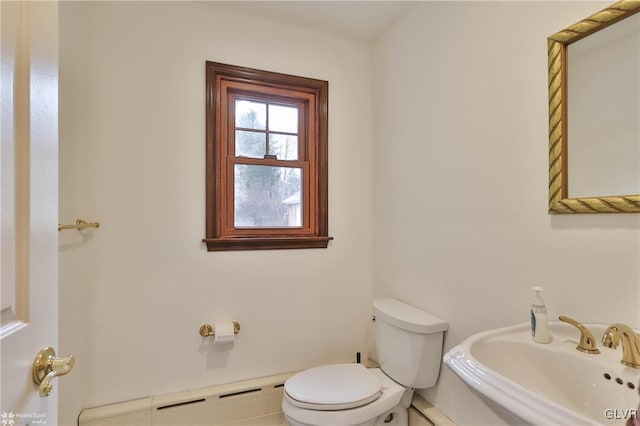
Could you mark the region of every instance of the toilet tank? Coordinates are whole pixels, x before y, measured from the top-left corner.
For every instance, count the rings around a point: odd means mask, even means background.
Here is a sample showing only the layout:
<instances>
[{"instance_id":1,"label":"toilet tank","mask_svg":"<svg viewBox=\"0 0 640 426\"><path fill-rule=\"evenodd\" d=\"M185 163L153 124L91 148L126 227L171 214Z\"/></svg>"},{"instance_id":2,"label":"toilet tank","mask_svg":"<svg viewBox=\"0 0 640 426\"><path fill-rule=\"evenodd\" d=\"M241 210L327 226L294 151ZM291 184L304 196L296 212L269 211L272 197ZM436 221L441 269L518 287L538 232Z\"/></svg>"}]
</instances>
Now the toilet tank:
<instances>
[{"instance_id":1,"label":"toilet tank","mask_svg":"<svg viewBox=\"0 0 640 426\"><path fill-rule=\"evenodd\" d=\"M397 382L407 387L422 389L434 386L438 378L442 358L443 336L448 327L447 322L412 306L392 298L375 299L373 303L375 319L374 325L379 365L386 374Z\"/></svg>"}]
</instances>

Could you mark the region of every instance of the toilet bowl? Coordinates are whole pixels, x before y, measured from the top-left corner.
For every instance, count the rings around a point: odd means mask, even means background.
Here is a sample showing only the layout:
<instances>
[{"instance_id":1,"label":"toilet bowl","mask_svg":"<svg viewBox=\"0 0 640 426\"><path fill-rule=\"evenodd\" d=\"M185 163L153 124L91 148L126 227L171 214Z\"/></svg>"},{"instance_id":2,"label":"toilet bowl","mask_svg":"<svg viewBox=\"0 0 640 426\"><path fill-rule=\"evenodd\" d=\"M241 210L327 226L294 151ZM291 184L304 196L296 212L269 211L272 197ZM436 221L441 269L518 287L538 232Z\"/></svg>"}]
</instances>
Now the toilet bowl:
<instances>
[{"instance_id":1,"label":"toilet bowl","mask_svg":"<svg viewBox=\"0 0 640 426\"><path fill-rule=\"evenodd\" d=\"M393 425L397 423L383 423L390 415L395 421L405 413L410 403L410 394L405 403L404 411L400 406L406 393L413 393L385 375L379 368L367 369L360 364L337 364L313 368L300 373L300 377L294 376L289 380L298 378L302 380L285 386L283 402L283 411L287 420L291 426L324 425L329 426L346 425L371 426L379 424Z\"/></svg>"},{"instance_id":2,"label":"toilet bowl","mask_svg":"<svg viewBox=\"0 0 640 426\"><path fill-rule=\"evenodd\" d=\"M408 421L408 410L414 388L429 388L435 384L440 370L442 351L443 335L448 325L443 320L397 300L389 298L374 300L376 345L378 353L380 368L365 369L361 364L333 364L312 368L294 375L285 382L282 404L283 413L291 426L406 426Z\"/></svg>"}]
</instances>

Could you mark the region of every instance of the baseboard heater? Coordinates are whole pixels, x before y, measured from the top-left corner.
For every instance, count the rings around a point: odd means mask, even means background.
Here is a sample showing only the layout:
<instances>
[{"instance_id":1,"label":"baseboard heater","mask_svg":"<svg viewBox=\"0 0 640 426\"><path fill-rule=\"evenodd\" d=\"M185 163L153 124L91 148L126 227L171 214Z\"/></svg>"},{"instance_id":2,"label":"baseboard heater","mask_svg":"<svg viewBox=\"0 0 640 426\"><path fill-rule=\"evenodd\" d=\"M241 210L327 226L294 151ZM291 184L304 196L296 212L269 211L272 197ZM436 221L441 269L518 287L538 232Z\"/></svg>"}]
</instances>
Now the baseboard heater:
<instances>
[{"instance_id":1,"label":"baseboard heater","mask_svg":"<svg viewBox=\"0 0 640 426\"><path fill-rule=\"evenodd\" d=\"M286 374L170 394L154 397L150 397L82 410L78 419L78 426L158 426L235 425L262 424L287 425L281 412L281 405L284 382L294 373Z\"/></svg>"},{"instance_id":2,"label":"baseboard heater","mask_svg":"<svg viewBox=\"0 0 640 426\"><path fill-rule=\"evenodd\" d=\"M208 426L287 425L281 410L284 383L293 373L286 374L193 390L117 403L83 410L78 417L78 426ZM415 392L409 418L410 426L434 425L439 426L456 426L452 421Z\"/></svg>"}]
</instances>

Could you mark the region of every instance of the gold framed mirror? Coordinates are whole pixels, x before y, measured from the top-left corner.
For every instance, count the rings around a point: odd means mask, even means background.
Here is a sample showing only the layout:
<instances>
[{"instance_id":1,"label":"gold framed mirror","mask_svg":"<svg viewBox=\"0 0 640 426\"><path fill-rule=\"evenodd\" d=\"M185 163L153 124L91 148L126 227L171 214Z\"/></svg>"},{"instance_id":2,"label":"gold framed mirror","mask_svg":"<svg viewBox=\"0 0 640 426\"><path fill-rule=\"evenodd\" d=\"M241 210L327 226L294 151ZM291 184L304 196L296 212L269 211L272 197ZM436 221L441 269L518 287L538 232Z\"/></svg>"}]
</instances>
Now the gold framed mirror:
<instances>
[{"instance_id":1,"label":"gold framed mirror","mask_svg":"<svg viewBox=\"0 0 640 426\"><path fill-rule=\"evenodd\" d=\"M549 37L548 42L549 114L549 213L609 213L640 212L640 171L640 154L630 153L611 144L613 130L618 128L610 120L599 129L594 128L600 124L601 111L610 111L604 103L602 93L613 91L608 85L619 78L607 75L600 77L602 89L598 93L595 89L592 99L598 99L597 108L585 115L586 130L577 128L575 123L580 123L575 114L569 115L569 99L572 106L571 114L591 103L575 95L569 96L569 70L579 69L577 65L569 67L570 45L573 53L581 51L589 38L589 43L593 44L596 37L609 37L614 25L640 12L640 0L622 0ZM625 180L630 184L604 190L594 183L594 176L576 178L569 175L570 168L588 170L603 169L603 175L616 175L616 180ZM590 135L589 150L596 146L601 149L600 153L590 153L591 160L582 168L568 161L571 146L571 158L579 158L577 147L585 135ZM615 150L618 157L632 160L634 171L630 173L608 161L607 154ZM633 150L640 152L640 117L636 114L635 118L621 121L639 128L633 139ZM627 69L615 61L599 59L595 64L607 64L610 69L614 65L628 73ZM593 80L601 67L590 66L584 74L588 76L588 80ZM570 183L573 189L583 182L593 182L574 194L569 191ZM625 91L640 99L640 86L637 92L618 84ZM597 41L602 52L612 52L610 45L602 48L605 42ZM580 80L574 72L571 81L576 83ZM633 38L640 45L640 31ZM634 79L640 82L640 72L635 72ZM571 93L580 93L574 84ZM615 113L609 113L613 118L620 120ZM636 108L640 108L640 101L635 101ZM573 127L568 126L570 116ZM615 107L620 107L616 97ZM632 22L625 20L625 25ZM581 64L590 63L582 60ZM630 193L634 195L620 195Z\"/></svg>"}]
</instances>

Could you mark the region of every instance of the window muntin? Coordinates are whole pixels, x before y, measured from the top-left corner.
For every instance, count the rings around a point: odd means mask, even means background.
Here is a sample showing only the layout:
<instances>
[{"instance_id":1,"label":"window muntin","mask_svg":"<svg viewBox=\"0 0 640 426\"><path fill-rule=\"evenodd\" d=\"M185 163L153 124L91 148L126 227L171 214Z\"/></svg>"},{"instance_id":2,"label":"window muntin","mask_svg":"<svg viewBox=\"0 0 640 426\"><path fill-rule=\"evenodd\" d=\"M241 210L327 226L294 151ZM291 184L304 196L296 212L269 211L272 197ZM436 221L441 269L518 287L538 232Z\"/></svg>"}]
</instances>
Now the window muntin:
<instances>
[{"instance_id":1,"label":"window muntin","mask_svg":"<svg viewBox=\"0 0 640 426\"><path fill-rule=\"evenodd\" d=\"M204 240L209 250L233 250L287 248L326 248L328 243L327 174L327 82L207 62L207 236Z\"/></svg>"}]
</instances>

